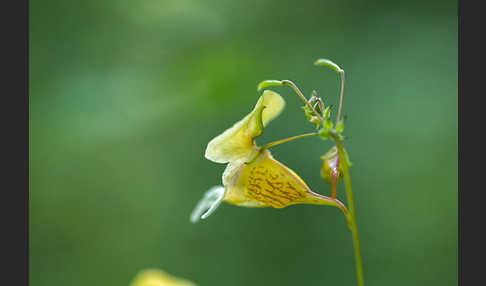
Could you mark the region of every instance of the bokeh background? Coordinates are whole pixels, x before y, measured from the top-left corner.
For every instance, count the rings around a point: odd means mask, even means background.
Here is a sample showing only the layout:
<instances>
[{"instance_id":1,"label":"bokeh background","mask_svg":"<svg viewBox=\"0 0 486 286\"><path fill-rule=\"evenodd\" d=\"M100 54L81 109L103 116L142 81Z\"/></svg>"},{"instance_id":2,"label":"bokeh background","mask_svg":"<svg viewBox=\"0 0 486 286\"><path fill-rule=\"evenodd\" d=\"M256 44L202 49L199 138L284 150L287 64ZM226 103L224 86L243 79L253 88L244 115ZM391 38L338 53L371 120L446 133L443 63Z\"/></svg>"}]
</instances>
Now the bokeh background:
<instances>
[{"instance_id":1,"label":"bokeh background","mask_svg":"<svg viewBox=\"0 0 486 286\"><path fill-rule=\"evenodd\" d=\"M223 204L208 220L192 226L188 215L207 188L220 183L225 166L204 159L206 143L252 110L258 96L256 85L264 79L291 79L309 96L313 88L330 104L337 106L340 83L337 73L311 65L316 58L331 58L348 73L344 112L347 116L346 146L354 165L351 170L364 265L366 285L457 285L458 256L457 183L457 1L351 1L347 0L305 1L139 0L73 1L47 0L30 2L30 283L35 286L70 285L128 285L137 272L148 267L157 267L201 285L356 285L352 238L341 213L337 208L299 205L281 209L249 209ZM273 155L294 170L318 193L329 194L331 188L320 179L321 156L332 144L311 138L274 147ZM256 141L260 144L314 130L301 111L302 104L290 88L274 87L287 101L286 109ZM346 202L342 185L337 193Z\"/></svg>"}]
</instances>

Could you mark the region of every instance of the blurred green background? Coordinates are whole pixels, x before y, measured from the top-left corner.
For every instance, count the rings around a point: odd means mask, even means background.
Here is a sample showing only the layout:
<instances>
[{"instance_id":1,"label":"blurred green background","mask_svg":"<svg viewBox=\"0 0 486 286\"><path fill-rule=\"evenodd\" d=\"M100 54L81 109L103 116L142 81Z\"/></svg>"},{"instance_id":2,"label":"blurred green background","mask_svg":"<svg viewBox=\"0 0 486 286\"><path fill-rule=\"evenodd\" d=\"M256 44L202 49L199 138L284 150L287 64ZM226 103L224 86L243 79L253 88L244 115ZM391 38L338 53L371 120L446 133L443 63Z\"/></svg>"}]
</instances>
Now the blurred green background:
<instances>
[{"instance_id":1,"label":"blurred green background","mask_svg":"<svg viewBox=\"0 0 486 286\"><path fill-rule=\"evenodd\" d=\"M337 73L311 65L316 58L331 58L348 73L344 112L348 115L345 144L354 165L351 170L364 265L365 285L457 285L458 274L457 165L457 1L255 1L189 0L30 1L30 283L35 286L70 285L127 285L138 271L147 267L158 267L203 286L218 285L356 285L352 238L341 213L337 208L299 205L281 209L250 209L224 204L207 220L195 225L189 223L189 214L206 189L220 183L225 166L204 159L206 143L248 113L257 101L256 84L265 79L292 79L308 97L314 88L327 102L337 106L340 83ZM332 144L311 138L274 147L273 155L294 170L318 193L329 194L331 188L320 179L321 156ZM314 130L299 107L303 105L290 88L273 88L287 100L287 107L256 142L260 144ZM337 191L342 200L346 201L342 187Z\"/></svg>"}]
</instances>

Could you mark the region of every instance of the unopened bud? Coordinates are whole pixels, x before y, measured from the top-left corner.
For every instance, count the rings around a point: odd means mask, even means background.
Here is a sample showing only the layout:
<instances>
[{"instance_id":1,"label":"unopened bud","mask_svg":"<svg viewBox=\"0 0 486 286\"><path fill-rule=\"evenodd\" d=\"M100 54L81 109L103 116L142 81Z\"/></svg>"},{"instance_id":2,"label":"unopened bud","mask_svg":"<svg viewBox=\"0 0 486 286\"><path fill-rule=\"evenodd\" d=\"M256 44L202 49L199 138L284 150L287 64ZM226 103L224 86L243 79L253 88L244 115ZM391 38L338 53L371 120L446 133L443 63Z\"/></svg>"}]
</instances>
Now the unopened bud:
<instances>
[{"instance_id":1,"label":"unopened bud","mask_svg":"<svg viewBox=\"0 0 486 286\"><path fill-rule=\"evenodd\" d=\"M336 146L333 146L327 153L320 157L323 162L323 166L321 170L321 177L328 183L332 185L334 176L335 183L336 182L341 179L343 175L340 166L340 160L337 148Z\"/></svg>"}]
</instances>

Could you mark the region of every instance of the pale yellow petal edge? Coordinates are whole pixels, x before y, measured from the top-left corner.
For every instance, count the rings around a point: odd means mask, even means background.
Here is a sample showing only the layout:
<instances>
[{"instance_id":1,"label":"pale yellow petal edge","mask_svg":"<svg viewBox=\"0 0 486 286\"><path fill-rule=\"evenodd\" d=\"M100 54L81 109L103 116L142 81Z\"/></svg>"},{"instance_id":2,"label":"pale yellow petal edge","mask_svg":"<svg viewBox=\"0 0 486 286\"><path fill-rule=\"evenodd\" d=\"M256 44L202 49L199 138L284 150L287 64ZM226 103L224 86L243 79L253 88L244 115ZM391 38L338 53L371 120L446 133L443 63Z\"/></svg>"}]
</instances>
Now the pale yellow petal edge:
<instances>
[{"instance_id":1,"label":"pale yellow petal edge","mask_svg":"<svg viewBox=\"0 0 486 286\"><path fill-rule=\"evenodd\" d=\"M209 160L219 163L226 163L231 161L248 159L254 155L258 148L254 143L254 139L262 134L264 127L281 113L285 106L285 102L283 98L275 92L269 90L265 90L258 100L252 112L236 123L230 128L210 141L207 146L205 153L205 157Z\"/></svg>"}]
</instances>

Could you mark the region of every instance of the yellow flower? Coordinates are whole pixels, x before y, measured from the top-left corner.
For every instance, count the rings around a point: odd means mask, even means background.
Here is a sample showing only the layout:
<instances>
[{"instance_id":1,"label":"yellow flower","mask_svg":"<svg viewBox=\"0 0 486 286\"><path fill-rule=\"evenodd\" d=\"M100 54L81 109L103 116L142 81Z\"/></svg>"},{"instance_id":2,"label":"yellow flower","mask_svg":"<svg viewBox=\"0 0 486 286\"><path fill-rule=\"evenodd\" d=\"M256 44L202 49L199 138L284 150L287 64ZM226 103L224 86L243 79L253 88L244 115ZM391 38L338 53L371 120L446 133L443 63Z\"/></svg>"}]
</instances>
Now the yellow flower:
<instances>
[{"instance_id":1,"label":"yellow flower","mask_svg":"<svg viewBox=\"0 0 486 286\"><path fill-rule=\"evenodd\" d=\"M205 157L210 160L219 163L228 163L222 177L223 186L213 186L198 203L191 216L192 223L207 218L219 205L223 201L240 206L249 207L267 207L282 208L290 205L301 204L331 205L339 208L347 215L347 209L341 202L335 199L314 193L296 173L281 163L274 159L269 150L260 148L255 144L254 139L261 135L265 126L281 113L285 105L283 98L273 91L265 90L263 94L259 99L251 113L218 136L211 140L206 148Z\"/></svg>"},{"instance_id":2,"label":"yellow flower","mask_svg":"<svg viewBox=\"0 0 486 286\"><path fill-rule=\"evenodd\" d=\"M197 285L189 281L181 278L175 277L161 270L157 269L147 269L140 272L134 279L129 286L195 286Z\"/></svg>"}]
</instances>

